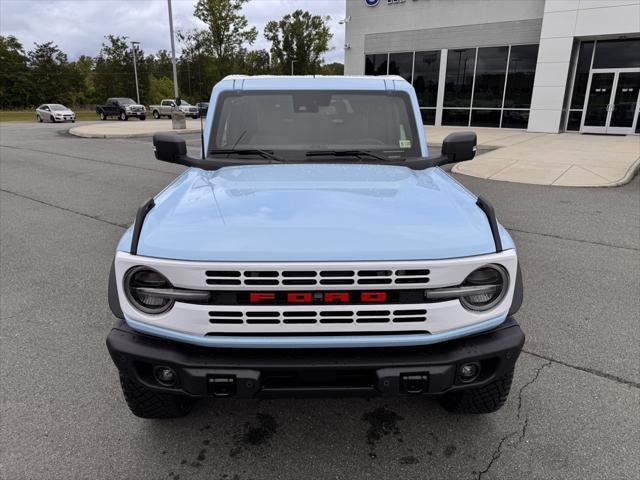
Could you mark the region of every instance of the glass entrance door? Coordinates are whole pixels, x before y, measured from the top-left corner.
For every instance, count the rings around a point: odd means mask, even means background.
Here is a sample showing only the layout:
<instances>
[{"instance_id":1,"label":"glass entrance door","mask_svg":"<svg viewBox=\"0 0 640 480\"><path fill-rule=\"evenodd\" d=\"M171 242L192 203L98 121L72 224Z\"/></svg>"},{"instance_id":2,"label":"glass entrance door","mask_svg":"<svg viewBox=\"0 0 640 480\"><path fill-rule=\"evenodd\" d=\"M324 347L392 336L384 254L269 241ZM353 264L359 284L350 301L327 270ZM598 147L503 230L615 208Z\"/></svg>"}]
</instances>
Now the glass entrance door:
<instances>
[{"instance_id":1,"label":"glass entrance door","mask_svg":"<svg viewBox=\"0 0 640 480\"><path fill-rule=\"evenodd\" d=\"M581 132L588 133L633 134L638 120L638 106L640 86L640 69L626 69L622 70L593 71L590 77L584 117Z\"/></svg>"}]
</instances>

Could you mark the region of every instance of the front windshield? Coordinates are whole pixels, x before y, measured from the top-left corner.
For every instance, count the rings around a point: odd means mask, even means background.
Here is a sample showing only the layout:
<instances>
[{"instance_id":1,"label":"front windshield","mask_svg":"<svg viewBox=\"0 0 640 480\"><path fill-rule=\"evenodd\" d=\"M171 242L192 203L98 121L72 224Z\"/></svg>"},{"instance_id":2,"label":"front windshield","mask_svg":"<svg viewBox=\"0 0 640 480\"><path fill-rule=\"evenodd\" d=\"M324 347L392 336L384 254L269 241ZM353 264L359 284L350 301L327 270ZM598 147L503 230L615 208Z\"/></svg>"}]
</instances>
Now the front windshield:
<instances>
[{"instance_id":1,"label":"front windshield","mask_svg":"<svg viewBox=\"0 0 640 480\"><path fill-rule=\"evenodd\" d=\"M217 106L210 150L237 149L259 149L283 153L292 152L344 151L361 150L387 156L397 156L419 155L419 141L409 96L403 92L367 91L325 92L305 91L299 92L258 91L222 94Z\"/></svg>"},{"instance_id":2,"label":"front windshield","mask_svg":"<svg viewBox=\"0 0 640 480\"><path fill-rule=\"evenodd\" d=\"M117 100L120 104L125 105L132 105L136 104L136 103L133 99L129 98L118 98Z\"/></svg>"},{"instance_id":3,"label":"front windshield","mask_svg":"<svg viewBox=\"0 0 640 480\"><path fill-rule=\"evenodd\" d=\"M59 104L51 104L50 107L51 110L56 111L61 111L68 110L68 108L63 105Z\"/></svg>"}]
</instances>

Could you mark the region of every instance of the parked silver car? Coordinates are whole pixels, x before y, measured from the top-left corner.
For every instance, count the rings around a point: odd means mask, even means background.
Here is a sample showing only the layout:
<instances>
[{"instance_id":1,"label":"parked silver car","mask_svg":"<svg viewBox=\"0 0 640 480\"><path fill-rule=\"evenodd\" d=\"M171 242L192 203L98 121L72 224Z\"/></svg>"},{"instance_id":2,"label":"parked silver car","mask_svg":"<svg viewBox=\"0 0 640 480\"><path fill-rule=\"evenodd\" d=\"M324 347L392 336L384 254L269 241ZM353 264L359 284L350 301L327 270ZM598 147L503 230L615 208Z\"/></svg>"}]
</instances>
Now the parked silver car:
<instances>
[{"instance_id":1,"label":"parked silver car","mask_svg":"<svg viewBox=\"0 0 640 480\"><path fill-rule=\"evenodd\" d=\"M75 122L76 117L74 112L64 105L58 104L43 104L36 108L36 120L39 122L59 122L68 121Z\"/></svg>"}]
</instances>

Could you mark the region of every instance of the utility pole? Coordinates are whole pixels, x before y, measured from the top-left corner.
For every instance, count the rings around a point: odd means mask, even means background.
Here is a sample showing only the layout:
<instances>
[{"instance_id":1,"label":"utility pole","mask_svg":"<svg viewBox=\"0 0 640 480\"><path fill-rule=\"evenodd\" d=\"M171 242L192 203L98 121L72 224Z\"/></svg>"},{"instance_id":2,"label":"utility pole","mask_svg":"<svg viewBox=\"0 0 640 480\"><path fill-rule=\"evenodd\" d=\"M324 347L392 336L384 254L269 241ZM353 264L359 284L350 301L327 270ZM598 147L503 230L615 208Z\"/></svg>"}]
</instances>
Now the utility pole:
<instances>
[{"instance_id":1,"label":"utility pole","mask_svg":"<svg viewBox=\"0 0 640 480\"><path fill-rule=\"evenodd\" d=\"M172 59L173 78L174 90L174 96L176 100L179 97L178 88L177 72L175 52L175 47L173 25L171 0L167 0L168 4L169 24L171 41Z\"/></svg>"},{"instance_id":2,"label":"utility pole","mask_svg":"<svg viewBox=\"0 0 640 480\"><path fill-rule=\"evenodd\" d=\"M132 47L133 57L134 72L136 88L137 102L139 105L140 103L139 88L137 72L136 46L140 44L140 42L134 41L131 42Z\"/></svg>"}]
</instances>

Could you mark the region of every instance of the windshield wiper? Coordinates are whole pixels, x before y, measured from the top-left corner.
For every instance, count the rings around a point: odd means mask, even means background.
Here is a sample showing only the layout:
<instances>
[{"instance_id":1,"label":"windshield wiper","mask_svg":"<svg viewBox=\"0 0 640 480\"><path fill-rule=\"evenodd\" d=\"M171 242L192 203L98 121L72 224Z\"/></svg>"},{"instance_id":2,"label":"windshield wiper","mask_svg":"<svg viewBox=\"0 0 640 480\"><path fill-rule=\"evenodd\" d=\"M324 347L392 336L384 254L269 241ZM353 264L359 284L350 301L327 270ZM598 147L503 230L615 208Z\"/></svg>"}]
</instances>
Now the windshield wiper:
<instances>
[{"instance_id":1,"label":"windshield wiper","mask_svg":"<svg viewBox=\"0 0 640 480\"><path fill-rule=\"evenodd\" d=\"M395 160L404 160L404 158L393 158L395 159L386 158L364 150L330 150L328 151L311 151L306 154L307 157L327 156L342 157L355 157L359 159L362 157L367 157L374 158L381 161L385 162L389 162Z\"/></svg>"},{"instance_id":2,"label":"windshield wiper","mask_svg":"<svg viewBox=\"0 0 640 480\"><path fill-rule=\"evenodd\" d=\"M277 156L270 152L260 149L252 148L250 149L220 149L212 150L208 153L213 154L226 154L228 159L228 156L233 154L240 155L258 155L264 158L277 162L282 163L286 163L286 161Z\"/></svg>"}]
</instances>

